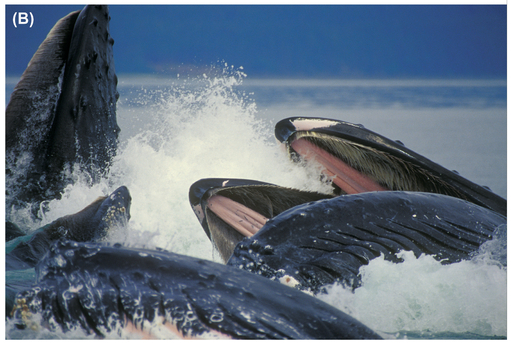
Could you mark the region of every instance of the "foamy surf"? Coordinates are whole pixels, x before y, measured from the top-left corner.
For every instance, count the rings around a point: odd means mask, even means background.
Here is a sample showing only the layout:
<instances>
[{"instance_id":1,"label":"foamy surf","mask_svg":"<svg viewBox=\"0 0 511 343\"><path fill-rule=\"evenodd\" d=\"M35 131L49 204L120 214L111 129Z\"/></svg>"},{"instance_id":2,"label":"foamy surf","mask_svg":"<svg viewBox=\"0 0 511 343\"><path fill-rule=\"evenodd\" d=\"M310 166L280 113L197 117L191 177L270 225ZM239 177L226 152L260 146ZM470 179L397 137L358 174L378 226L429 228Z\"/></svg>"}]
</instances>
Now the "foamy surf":
<instances>
[{"instance_id":1,"label":"foamy surf","mask_svg":"<svg viewBox=\"0 0 511 343\"><path fill-rule=\"evenodd\" d=\"M400 252L404 262L397 264L386 261L380 256L361 268L362 286L352 292L339 285L328 287L327 293L317 296L356 318L387 338L422 338L451 338L507 337L507 268L489 256L479 256L471 260L445 265L428 255L423 255L417 258L412 252Z\"/></svg>"}]
</instances>

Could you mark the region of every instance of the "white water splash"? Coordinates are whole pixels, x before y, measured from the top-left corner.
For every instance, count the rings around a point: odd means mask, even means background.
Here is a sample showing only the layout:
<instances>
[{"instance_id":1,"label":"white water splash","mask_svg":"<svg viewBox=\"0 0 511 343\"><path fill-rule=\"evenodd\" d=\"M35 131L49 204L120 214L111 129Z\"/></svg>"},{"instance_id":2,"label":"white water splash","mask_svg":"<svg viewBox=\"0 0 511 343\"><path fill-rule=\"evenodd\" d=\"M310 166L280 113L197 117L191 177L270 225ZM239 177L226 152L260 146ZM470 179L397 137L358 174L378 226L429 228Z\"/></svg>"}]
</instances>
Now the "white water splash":
<instances>
[{"instance_id":1,"label":"white water splash","mask_svg":"<svg viewBox=\"0 0 511 343\"><path fill-rule=\"evenodd\" d=\"M412 252L402 252L398 254L404 259L403 263L396 264L384 260L382 256L375 259L360 269L362 280L362 286L353 292L339 285L328 287L328 293L318 297L356 318L381 334L401 335L405 332L449 333L470 333L487 337L507 335L507 289L506 284L507 270L498 262L484 258L444 265L429 255L422 255L417 259Z\"/></svg>"},{"instance_id":2,"label":"white water splash","mask_svg":"<svg viewBox=\"0 0 511 343\"><path fill-rule=\"evenodd\" d=\"M126 231L112 233L108 240L133 246L160 247L176 252L206 259L214 259L212 246L191 209L188 198L189 187L200 178L242 178L258 180L301 189L331 191L330 187L321 183L318 170L307 169L292 163L274 139L273 126L255 117L257 111L255 103L237 91L236 87L242 82L243 74L236 71L219 77L187 80L167 89L139 90L135 99L120 101L118 105L118 119L122 129L123 120L137 121L145 128L140 132L122 136L119 150L111 167L108 177L92 187L88 185L88 178L76 171L73 177L76 182L65 189L61 199L47 202L41 215L43 220L29 225L32 230L62 216L79 211L99 196L107 194L122 185L127 186L132 197L131 219ZM19 217L24 219L25 213L20 210Z\"/></svg>"}]
</instances>

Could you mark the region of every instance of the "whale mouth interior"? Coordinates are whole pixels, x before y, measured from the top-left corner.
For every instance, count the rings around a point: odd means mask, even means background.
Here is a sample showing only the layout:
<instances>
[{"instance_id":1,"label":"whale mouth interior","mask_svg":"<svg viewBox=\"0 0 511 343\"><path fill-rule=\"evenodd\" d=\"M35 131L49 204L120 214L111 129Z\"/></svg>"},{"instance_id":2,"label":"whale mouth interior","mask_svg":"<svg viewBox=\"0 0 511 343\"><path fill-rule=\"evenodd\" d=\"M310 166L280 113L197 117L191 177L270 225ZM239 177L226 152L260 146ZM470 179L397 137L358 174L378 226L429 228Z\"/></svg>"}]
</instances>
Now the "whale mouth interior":
<instances>
[{"instance_id":1,"label":"whale mouth interior","mask_svg":"<svg viewBox=\"0 0 511 343\"><path fill-rule=\"evenodd\" d=\"M291 157L308 161L315 160L324 168L323 173L332 178L332 182L339 188L338 194L353 194L374 191L411 191L436 193L454 196L465 199L456 189L444 181L420 167L389 153L375 148L327 134L310 131L298 131L289 137L286 144Z\"/></svg>"},{"instance_id":2,"label":"whale mouth interior","mask_svg":"<svg viewBox=\"0 0 511 343\"><path fill-rule=\"evenodd\" d=\"M210 210L241 234L246 237L251 237L261 229L268 220L268 218L253 210L239 203L221 195L214 195L207 200L208 209Z\"/></svg>"},{"instance_id":3,"label":"whale mouth interior","mask_svg":"<svg viewBox=\"0 0 511 343\"><path fill-rule=\"evenodd\" d=\"M372 178L365 174L360 172L338 158L314 144L307 139L299 139L293 141L291 145L294 151L295 151L306 160L315 160L324 167L323 172L326 175L333 178L333 183L343 190L347 194L354 194L373 191L384 191L389 189L382 186Z\"/></svg>"}]
</instances>

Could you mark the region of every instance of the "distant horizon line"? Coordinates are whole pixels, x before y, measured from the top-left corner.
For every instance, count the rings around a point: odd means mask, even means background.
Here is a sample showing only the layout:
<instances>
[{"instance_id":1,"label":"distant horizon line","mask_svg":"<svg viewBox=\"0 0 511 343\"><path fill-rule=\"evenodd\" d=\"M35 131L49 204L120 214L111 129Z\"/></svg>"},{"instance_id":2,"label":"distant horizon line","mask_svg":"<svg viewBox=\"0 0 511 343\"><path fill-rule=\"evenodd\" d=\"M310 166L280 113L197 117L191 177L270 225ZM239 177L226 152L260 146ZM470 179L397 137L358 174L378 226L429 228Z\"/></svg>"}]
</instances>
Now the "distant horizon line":
<instances>
[{"instance_id":1,"label":"distant horizon line","mask_svg":"<svg viewBox=\"0 0 511 343\"><path fill-rule=\"evenodd\" d=\"M440 86L449 87L500 87L507 86L507 78L462 78L458 77L454 78L398 78L394 77L382 78L369 78L365 77L355 78L321 78L263 77L246 77L241 80L241 85L250 86L295 87L340 87L344 86L379 87L436 87ZM205 79L219 77L227 77L234 76L229 74L217 76L192 76L174 77L167 75L162 75L147 73L125 73L117 75L119 81L118 86L122 87L124 83L134 86L168 85L172 85L176 83L185 83L201 81ZM22 76L5 76L5 85L16 85Z\"/></svg>"}]
</instances>

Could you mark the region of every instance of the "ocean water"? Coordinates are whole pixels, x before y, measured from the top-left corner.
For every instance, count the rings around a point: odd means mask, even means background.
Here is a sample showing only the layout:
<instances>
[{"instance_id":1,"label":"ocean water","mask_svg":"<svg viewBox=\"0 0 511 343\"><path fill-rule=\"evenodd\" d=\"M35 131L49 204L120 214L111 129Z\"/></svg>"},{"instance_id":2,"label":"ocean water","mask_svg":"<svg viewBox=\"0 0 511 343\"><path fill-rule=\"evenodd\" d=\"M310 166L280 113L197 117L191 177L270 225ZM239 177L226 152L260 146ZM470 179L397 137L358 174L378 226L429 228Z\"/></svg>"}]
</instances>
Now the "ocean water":
<instances>
[{"instance_id":1,"label":"ocean water","mask_svg":"<svg viewBox=\"0 0 511 343\"><path fill-rule=\"evenodd\" d=\"M225 66L211 76L205 75L193 78L119 75L118 123L121 128L120 147L108 176L93 187L88 186L84 175L75 172L75 183L65 189L61 200L52 200L38 222L27 222L25 210L10 213L11 220L21 222L29 229L35 229L64 215L77 212L101 195L109 193L119 186L126 185L132 195L131 219L127 227L113 231L106 240L131 246L158 247L179 253L220 262L220 258L213 248L188 203L188 187L199 179L212 177L253 179L308 190L330 191L329 187L319 182L319 170L302 167L291 163L273 137L273 127L278 120L292 116L308 116L332 118L360 124L389 138L401 140L409 148L479 184L488 186L499 195L507 198L506 161L506 81L481 80L252 80L239 69ZM353 293L336 284L319 298L346 312L387 338L489 338L507 336L507 251L506 238L502 237L485 245L473 260L450 265L442 265L428 256L417 257L403 252L404 263L394 265L378 257L361 270L363 285ZM55 337L46 332L20 332L7 322L7 337ZM78 333L57 334L58 338L83 337Z\"/></svg>"}]
</instances>

